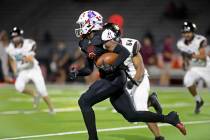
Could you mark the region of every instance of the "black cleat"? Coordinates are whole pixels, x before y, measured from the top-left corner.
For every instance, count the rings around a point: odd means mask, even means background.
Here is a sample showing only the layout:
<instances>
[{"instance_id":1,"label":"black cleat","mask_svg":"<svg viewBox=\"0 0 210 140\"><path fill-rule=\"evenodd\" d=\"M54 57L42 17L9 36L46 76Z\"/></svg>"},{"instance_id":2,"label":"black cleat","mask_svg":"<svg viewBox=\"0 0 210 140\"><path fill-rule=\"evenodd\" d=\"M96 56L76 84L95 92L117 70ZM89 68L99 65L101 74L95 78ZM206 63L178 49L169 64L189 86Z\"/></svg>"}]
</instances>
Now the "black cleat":
<instances>
[{"instance_id":1,"label":"black cleat","mask_svg":"<svg viewBox=\"0 0 210 140\"><path fill-rule=\"evenodd\" d=\"M202 99L199 103L199 101L196 101L196 105L195 109L194 113L195 111L195 114L199 114L201 110L202 105L203 107L204 101Z\"/></svg>"},{"instance_id":2,"label":"black cleat","mask_svg":"<svg viewBox=\"0 0 210 140\"><path fill-rule=\"evenodd\" d=\"M166 139L162 136L157 136L159 137L155 137L155 140L164 140Z\"/></svg>"},{"instance_id":3,"label":"black cleat","mask_svg":"<svg viewBox=\"0 0 210 140\"><path fill-rule=\"evenodd\" d=\"M153 92L149 97L148 102L149 105L153 107L154 107L155 111L159 114L162 114L162 109L161 105L158 100L157 93Z\"/></svg>"},{"instance_id":4,"label":"black cleat","mask_svg":"<svg viewBox=\"0 0 210 140\"><path fill-rule=\"evenodd\" d=\"M186 131L184 124L180 121L179 116L180 115L176 114L178 113L173 111L171 112L167 115L165 117L166 122L167 122L174 126L178 129L179 129L180 132L184 135L186 135L187 132Z\"/></svg>"}]
</instances>

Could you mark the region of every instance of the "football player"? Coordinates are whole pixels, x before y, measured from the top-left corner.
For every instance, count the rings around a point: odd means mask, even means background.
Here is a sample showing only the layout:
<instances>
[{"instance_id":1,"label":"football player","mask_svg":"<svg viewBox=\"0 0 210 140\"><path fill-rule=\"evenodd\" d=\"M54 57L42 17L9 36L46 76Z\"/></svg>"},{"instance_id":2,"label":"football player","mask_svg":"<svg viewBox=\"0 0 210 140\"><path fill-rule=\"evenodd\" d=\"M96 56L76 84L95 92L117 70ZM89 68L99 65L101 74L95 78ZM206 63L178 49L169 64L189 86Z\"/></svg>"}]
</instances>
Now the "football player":
<instances>
[{"instance_id":1,"label":"football player","mask_svg":"<svg viewBox=\"0 0 210 140\"><path fill-rule=\"evenodd\" d=\"M103 54L109 52L113 52L118 54L118 56L114 63L110 65L105 64L101 67L99 69L101 79L92 84L86 92L82 94L78 102L80 107L87 130L88 130L89 140L98 140L98 137L96 128L95 115L94 111L92 107L96 104L108 98L110 98L111 103L118 113L122 114L123 117L130 122L159 122L168 123L176 127L184 134L187 134L183 124L180 122L178 114L175 112L171 112L167 115L158 114L147 111L136 111L134 108L129 96L124 88L126 82L126 78L123 65L124 61L128 58L130 54L128 50L119 43L113 40L112 37L114 33L111 30L107 31L103 31L103 17L96 11L89 10L82 13L76 23L79 24L80 28L75 30L77 36L80 37L79 45L82 51L86 56L86 64L84 68L80 69L72 68L70 72L70 78L74 79L78 76L85 76L89 75L92 71L95 63L97 59Z\"/></svg>"},{"instance_id":2,"label":"football player","mask_svg":"<svg viewBox=\"0 0 210 140\"><path fill-rule=\"evenodd\" d=\"M115 37L112 39L114 39L122 44L125 48L129 50L130 54L128 58L125 60L124 65L128 67L128 73L132 79L131 81L128 77L126 88L128 92L132 99L134 106L137 111L148 111L148 103L149 97L150 85L147 71L144 66L141 54L139 53L141 46L139 41L135 39L127 38L121 38L121 32L119 27L115 24L111 23L108 23L104 25L104 29L110 29L115 33ZM155 136L155 140L164 140L164 137L160 135L160 131L157 125L157 123L147 123L147 124L149 128ZM162 109L159 104L156 98L157 98L155 93L153 93L150 97L151 102L157 102L156 108L158 108L157 112L162 113ZM135 85L132 81L132 80L136 81L138 85Z\"/></svg>"},{"instance_id":3,"label":"football player","mask_svg":"<svg viewBox=\"0 0 210 140\"><path fill-rule=\"evenodd\" d=\"M23 36L23 30L17 27L14 27L11 32L10 34L11 40L11 42L7 48L6 51L8 53L11 66L12 69L14 73L17 77L15 83L15 87L17 91L26 94L31 95L34 99L34 107L37 107L39 100L40 96L42 97L45 102L48 106L49 110L49 113L54 114L54 110L46 89L44 78L43 78L41 70L38 64L38 62L35 58L35 55L36 43L34 40L30 39L24 39ZM38 95L37 93L30 88L25 86L29 81L33 82L37 90Z\"/></svg>"},{"instance_id":4,"label":"football player","mask_svg":"<svg viewBox=\"0 0 210 140\"><path fill-rule=\"evenodd\" d=\"M187 71L184 77L184 84L188 89L191 94L195 99L196 104L194 112L197 114L199 113L204 103L203 100L197 91L196 84L197 80L203 79L210 88L210 59L206 51L207 45L207 40L204 36L196 34L196 26L194 23L190 22L184 22L181 29L182 37L177 43L178 48L181 52L183 57L184 63L183 69Z\"/></svg>"}]
</instances>

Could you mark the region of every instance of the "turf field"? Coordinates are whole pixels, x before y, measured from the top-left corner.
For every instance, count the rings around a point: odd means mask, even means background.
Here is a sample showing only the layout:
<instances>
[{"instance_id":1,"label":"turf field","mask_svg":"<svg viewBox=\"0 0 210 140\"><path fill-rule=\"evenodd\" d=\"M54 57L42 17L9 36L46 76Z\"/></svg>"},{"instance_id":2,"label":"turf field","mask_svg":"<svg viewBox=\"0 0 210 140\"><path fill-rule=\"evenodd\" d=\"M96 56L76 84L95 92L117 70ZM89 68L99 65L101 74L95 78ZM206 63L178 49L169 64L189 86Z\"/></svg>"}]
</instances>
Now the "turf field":
<instances>
[{"instance_id":1,"label":"turf field","mask_svg":"<svg viewBox=\"0 0 210 140\"><path fill-rule=\"evenodd\" d=\"M0 140L12 139L16 139L20 140L24 139L33 140L87 140L87 134L77 103L78 98L83 91L88 87L86 86L48 86L48 90L55 107L57 111L57 115L48 115L46 106L42 100L39 109L32 109L32 100L30 97L19 94L10 86L4 86L0 88ZM164 113L167 113L171 110L175 110L181 114L181 119L185 122L188 132L188 136L183 136L173 127L166 125L160 124L162 133L166 138L168 140L210 140L210 95L207 90L202 90L202 95L205 100L205 105L202 110L202 113L198 115L193 114L194 106L194 101L184 88L157 88L159 99L162 104L164 109ZM100 132L99 133L100 140L152 140L154 139L150 131L146 127L144 123L135 124L131 124L125 121L122 116L116 113L112 113L112 108L108 100L98 104L95 108L96 112L97 126Z\"/></svg>"}]
</instances>

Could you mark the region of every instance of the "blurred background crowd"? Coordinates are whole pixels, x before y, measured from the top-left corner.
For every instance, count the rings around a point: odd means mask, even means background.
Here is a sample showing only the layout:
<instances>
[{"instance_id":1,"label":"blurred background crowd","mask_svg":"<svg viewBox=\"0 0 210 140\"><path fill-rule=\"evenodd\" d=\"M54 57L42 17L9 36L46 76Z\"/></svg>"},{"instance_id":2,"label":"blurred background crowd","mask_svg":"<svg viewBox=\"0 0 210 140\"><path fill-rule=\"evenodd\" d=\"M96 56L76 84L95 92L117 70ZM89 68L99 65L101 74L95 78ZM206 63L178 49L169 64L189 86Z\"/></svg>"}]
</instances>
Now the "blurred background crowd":
<instances>
[{"instance_id":1,"label":"blurred background crowd","mask_svg":"<svg viewBox=\"0 0 210 140\"><path fill-rule=\"evenodd\" d=\"M138 39L141 43L142 46L140 51L143 57L144 63L149 72L151 81L154 84L165 86L182 84L182 78L184 74L182 67L182 58L176 47L176 42L181 36L180 30L182 23L186 20L190 20L197 24L198 28L198 33L205 35L208 39L210 36L210 21L208 20L210 11L208 7L208 0L197 1L195 0L180 0L168 1L160 0L156 1L150 0L93 0L57 0L53 1L47 0L38 0L34 1L20 0L15 1L11 0L1 0L0 5L0 81L12 81L12 77L8 62L8 57L4 49L8 46L10 40L8 35L13 26L20 26L25 32L24 34L25 38L33 38L37 43L36 57L39 61L42 71L46 81L52 83L63 84L67 82L71 82L68 77L69 66L73 64L81 68L84 64L83 57L78 47L78 40L74 33L74 29L78 28L75 22L82 11L88 10L90 9L95 10L102 14L105 22L113 22L119 25L123 33L123 37L128 37ZM96 69L90 76L78 79L79 82L91 83L99 77Z\"/></svg>"}]
</instances>

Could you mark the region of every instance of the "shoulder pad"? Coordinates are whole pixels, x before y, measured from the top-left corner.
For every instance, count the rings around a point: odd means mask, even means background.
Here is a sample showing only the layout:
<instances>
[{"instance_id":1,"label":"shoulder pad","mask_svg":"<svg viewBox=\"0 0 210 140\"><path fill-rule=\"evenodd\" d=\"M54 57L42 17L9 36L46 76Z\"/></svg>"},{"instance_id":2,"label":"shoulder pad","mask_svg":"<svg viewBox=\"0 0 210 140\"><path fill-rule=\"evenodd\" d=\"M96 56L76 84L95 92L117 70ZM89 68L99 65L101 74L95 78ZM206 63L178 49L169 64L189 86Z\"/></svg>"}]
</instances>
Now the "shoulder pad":
<instances>
[{"instance_id":1,"label":"shoulder pad","mask_svg":"<svg viewBox=\"0 0 210 140\"><path fill-rule=\"evenodd\" d=\"M32 46L36 44L36 42L34 40L30 39L24 39L24 41L28 44L32 45Z\"/></svg>"},{"instance_id":2,"label":"shoulder pad","mask_svg":"<svg viewBox=\"0 0 210 140\"><path fill-rule=\"evenodd\" d=\"M201 35L197 35L196 33L196 37L195 35L196 39L201 40L201 41L206 40L206 37L205 37Z\"/></svg>"},{"instance_id":3,"label":"shoulder pad","mask_svg":"<svg viewBox=\"0 0 210 140\"><path fill-rule=\"evenodd\" d=\"M26 46L28 49L26 50L30 50L34 49L35 46L36 48L35 44L36 46L36 42L34 40L30 39L24 39L24 41L26 45Z\"/></svg>"}]
</instances>

